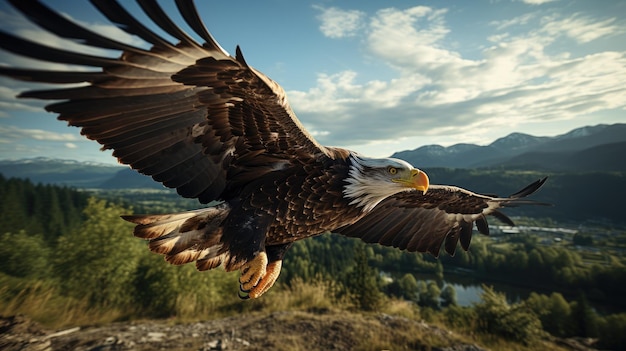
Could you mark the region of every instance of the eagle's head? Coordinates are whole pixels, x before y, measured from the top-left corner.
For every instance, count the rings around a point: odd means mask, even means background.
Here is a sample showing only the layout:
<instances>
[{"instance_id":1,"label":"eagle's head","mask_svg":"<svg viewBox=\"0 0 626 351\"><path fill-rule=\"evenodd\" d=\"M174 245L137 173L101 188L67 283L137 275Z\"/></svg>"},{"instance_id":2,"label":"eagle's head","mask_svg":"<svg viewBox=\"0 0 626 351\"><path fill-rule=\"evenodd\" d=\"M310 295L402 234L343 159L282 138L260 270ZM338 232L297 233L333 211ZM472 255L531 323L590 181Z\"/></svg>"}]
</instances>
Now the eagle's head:
<instances>
[{"instance_id":1,"label":"eagle's head","mask_svg":"<svg viewBox=\"0 0 626 351\"><path fill-rule=\"evenodd\" d=\"M370 158L359 155L355 153L351 153L349 157L350 169L343 192L344 196L351 200L350 204L362 207L363 211L367 212L371 210L379 203L386 198L397 193L404 191L416 190L425 193L429 186L429 177L422 171L415 168L407 162L399 159L391 158Z\"/></svg>"}]
</instances>

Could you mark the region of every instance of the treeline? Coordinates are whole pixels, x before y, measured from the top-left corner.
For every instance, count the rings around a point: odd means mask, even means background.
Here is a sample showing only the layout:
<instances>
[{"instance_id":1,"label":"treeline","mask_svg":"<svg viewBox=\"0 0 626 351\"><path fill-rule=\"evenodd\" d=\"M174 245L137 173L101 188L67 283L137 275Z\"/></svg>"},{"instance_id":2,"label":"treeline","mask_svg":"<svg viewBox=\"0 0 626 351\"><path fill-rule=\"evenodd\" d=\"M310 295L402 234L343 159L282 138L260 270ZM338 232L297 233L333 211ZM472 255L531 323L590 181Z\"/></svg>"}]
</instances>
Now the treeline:
<instances>
[{"instance_id":1,"label":"treeline","mask_svg":"<svg viewBox=\"0 0 626 351\"><path fill-rule=\"evenodd\" d=\"M530 296L528 300L510 305L503 296L486 288L482 301L474 307L457 307L454 289L441 288L434 282L417 281L412 273L421 270L443 275L446 266L428 255L411 254L334 235L326 235L296 243L287 255L280 281L267 295L256 301L240 301L237 297L238 275L218 271L199 273L192 264L176 267L166 264L160 256L149 252L144 242L132 236L132 225L118 218L133 211L126 206L87 196L72 189L35 185L27 181L1 178L0 193L4 195L3 210L0 220L4 225L0 234L0 314L25 313L42 322L59 326L111 321L132 318L176 317L184 319L205 318L258 309L296 308L346 308L363 310L384 311L395 301L409 301L415 314L424 319L439 321L459 330L495 335L524 344L531 344L541 339L544 331L559 336L578 336L599 337L602 347L618 349L624 346L626 337L615 330L626 330L626 313L600 317L589 306L583 289L578 300L567 303L560 294ZM522 279L528 279L523 273L539 270L549 279L559 272L547 270L548 266L573 269L574 274L593 276L593 270L604 272L604 268L585 267L576 256L548 252L531 242L515 242L495 248L475 240L476 247L465 257L459 252L456 264L476 268L490 274L493 267L513 272ZM388 279L381 271L406 272L396 279ZM56 213L58 225L51 226L47 221L51 213ZM512 268L504 264L509 260L527 265L511 264ZM529 258L525 261L520 252L528 252ZM47 211L51 205L59 210ZM613 281L614 287L624 282ZM531 260L530 255L542 258Z\"/></svg>"},{"instance_id":2,"label":"treeline","mask_svg":"<svg viewBox=\"0 0 626 351\"><path fill-rule=\"evenodd\" d=\"M87 203L88 195L67 187L61 187L50 185L34 184L28 180L12 178L7 179L0 174L0 214L0 227L2 231L16 233L23 230L27 233L40 235L42 239L51 244L61 235L80 224L82 220L81 214Z\"/></svg>"}]
</instances>

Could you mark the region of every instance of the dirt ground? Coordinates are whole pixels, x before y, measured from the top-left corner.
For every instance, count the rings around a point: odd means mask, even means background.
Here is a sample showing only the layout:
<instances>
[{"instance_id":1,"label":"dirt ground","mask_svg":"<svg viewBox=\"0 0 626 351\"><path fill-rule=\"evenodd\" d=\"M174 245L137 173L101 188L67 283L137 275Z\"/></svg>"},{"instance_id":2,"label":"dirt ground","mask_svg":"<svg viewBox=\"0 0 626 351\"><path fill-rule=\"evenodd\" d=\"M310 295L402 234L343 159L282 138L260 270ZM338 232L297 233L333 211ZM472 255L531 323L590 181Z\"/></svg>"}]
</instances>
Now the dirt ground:
<instances>
[{"instance_id":1,"label":"dirt ground","mask_svg":"<svg viewBox=\"0 0 626 351\"><path fill-rule=\"evenodd\" d=\"M246 315L186 324L178 324L166 321L146 321L115 323L99 326L78 327L61 330L46 330L23 316L0 317L0 350L13 351L43 351L62 350L91 351L136 350L309 350L381 350L388 349L458 351L481 351L485 349L473 344L463 343L452 332L401 317L385 315L365 315L341 312L317 313L295 312L277 312L269 314ZM589 350L586 348L567 348L571 350Z\"/></svg>"}]
</instances>

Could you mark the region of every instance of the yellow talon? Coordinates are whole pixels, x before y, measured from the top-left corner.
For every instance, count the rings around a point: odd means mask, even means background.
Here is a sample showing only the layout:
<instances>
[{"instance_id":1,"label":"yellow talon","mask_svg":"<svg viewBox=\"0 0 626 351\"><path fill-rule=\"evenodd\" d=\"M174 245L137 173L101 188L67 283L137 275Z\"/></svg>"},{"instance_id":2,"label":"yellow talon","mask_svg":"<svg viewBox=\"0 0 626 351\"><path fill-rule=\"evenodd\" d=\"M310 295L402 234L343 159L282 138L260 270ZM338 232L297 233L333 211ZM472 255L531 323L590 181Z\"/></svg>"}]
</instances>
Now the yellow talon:
<instances>
[{"instance_id":1,"label":"yellow talon","mask_svg":"<svg viewBox=\"0 0 626 351\"><path fill-rule=\"evenodd\" d=\"M266 292L273 286L277 279L280 274L281 269L282 265L282 261L275 261L267 265L266 272L265 274L258 283L258 284L251 289L248 294L248 298L258 298Z\"/></svg>"},{"instance_id":2,"label":"yellow talon","mask_svg":"<svg viewBox=\"0 0 626 351\"><path fill-rule=\"evenodd\" d=\"M240 290L239 297L243 299L258 298L266 292L273 286L281 272L282 264L282 260L274 261L268 264L267 254L265 252L261 252L252 260L245 263L241 269L240 284Z\"/></svg>"},{"instance_id":3,"label":"yellow talon","mask_svg":"<svg viewBox=\"0 0 626 351\"><path fill-rule=\"evenodd\" d=\"M260 252L254 259L245 263L241 269L241 275L239 280L240 284L240 290L244 292L252 290L266 274L266 269L268 262L267 256L265 252Z\"/></svg>"}]
</instances>

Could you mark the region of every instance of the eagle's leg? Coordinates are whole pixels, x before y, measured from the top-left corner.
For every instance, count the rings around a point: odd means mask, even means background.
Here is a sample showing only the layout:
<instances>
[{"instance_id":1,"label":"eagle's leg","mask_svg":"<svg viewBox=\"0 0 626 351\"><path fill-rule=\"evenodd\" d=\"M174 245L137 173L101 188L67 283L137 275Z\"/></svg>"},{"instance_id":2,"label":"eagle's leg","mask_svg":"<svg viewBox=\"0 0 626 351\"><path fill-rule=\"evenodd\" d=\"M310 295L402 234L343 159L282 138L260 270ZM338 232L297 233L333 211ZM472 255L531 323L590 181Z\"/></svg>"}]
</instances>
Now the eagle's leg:
<instances>
[{"instance_id":1,"label":"eagle's leg","mask_svg":"<svg viewBox=\"0 0 626 351\"><path fill-rule=\"evenodd\" d=\"M244 294L240 294L241 299L257 298L264 294L273 286L280 274L282 266L282 260L286 251L292 244L286 244L267 247L267 252L260 252L254 259L247 263L242 268L242 274L240 278L240 291ZM258 275L261 279L255 279Z\"/></svg>"}]
</instances>

